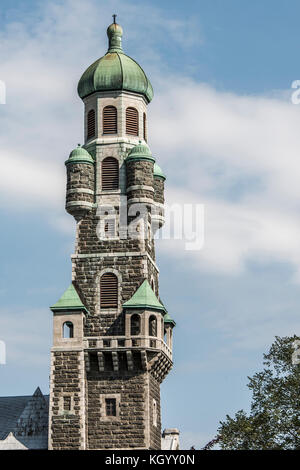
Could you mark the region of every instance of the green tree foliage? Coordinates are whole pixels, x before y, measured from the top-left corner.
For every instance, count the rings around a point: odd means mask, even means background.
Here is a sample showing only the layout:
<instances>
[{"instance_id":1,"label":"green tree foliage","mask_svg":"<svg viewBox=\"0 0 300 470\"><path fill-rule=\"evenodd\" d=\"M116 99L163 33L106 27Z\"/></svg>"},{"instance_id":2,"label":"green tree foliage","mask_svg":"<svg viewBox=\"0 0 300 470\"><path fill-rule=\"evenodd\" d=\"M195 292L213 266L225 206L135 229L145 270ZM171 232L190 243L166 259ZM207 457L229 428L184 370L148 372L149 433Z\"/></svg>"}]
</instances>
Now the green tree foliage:
<instances>
[{"instance_id":1,"label":"green tree foliage","mask_svg":"<svg viewBox=\"0 0 300 470\"><path fill-rule=\"evenodd\" d=\"M264 370L254 375L249 381L248 387L252 392L251 410L249 416L242 410L238 411L233 419L228 414L225 421L220 423L218 431L218 442L221 449L242 450L291 449L300 450L300 364L293 364L292 356L295 351L293 344L300 337L277 337L272 345L268 354L264 354Z\"/></svg>"}]
</instances>

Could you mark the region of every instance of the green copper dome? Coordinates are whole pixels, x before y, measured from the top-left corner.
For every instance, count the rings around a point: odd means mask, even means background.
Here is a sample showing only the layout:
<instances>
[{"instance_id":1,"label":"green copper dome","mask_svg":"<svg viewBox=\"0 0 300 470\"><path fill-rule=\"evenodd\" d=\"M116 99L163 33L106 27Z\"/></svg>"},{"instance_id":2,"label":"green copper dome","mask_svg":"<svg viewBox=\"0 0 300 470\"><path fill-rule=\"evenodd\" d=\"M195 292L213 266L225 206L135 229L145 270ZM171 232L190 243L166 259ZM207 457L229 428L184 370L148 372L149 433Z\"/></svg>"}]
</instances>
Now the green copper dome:
<instances>
[{"instance_id":1,"label":"green copper dome","mask_svg":"<svg viewBox=\"0 0 300 470\"><path fill-rule=\"evenodd\" d=\"M159 177L165 180L166 178L166 177L161 168L155 163L154 166L154 177Z\"/></svg>"},{"instance_id":2,"label":"green copper dome","mask_svg":"<svg viewBox=\"0 0 300 470\"><path fill-rule=\"evenodd\" d=\"M123 31L120 25L113 23L108 27L107 32L109 43L109 48L107 53L102 57L93 63L83 74L78 84L78 94L82 99L95 92L101 91L124 90L142 94L149 103L153 97L153 89L151 84L142 68L131 58L123 53L121 42Z\"/></svg>"},{"instance_id":3,"label":"green copper dome","mask_svg":"<svg viewBox=\"0 0 300 470\"><path fill-rule=\"evenodd\" d=\"M91 155L82 147L78 143L78 147L73 150L70 154L68 159L65 163L66 165L72 163L87 163L94 164L94 161Z\"/></svg>"},{"instance_id":4,"label":"green copper dome","mask_svg":"<svg viewBox=\"0 0 300 470\"><path fill-rule=\"evenodd\" d=\"M150 149L147 144L142 144L139 140L139 144L135 145L130 151L126 159L126 162L133 160L149 160L153 162L155 162L155 158L153 157L151 152Z\"/></svg>"}]
</instances>

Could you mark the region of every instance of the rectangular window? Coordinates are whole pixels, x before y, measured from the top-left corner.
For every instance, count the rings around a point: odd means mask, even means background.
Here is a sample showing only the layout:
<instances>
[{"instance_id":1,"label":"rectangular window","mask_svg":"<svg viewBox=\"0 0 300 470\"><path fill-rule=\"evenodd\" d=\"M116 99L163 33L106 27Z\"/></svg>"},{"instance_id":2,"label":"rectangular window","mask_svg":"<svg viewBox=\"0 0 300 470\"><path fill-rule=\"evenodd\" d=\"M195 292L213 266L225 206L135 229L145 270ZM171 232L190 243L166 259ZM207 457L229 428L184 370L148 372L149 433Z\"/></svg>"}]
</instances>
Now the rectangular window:
<instances>
[{"instance_id":1,"label":"rectangular window","mask_svg":"<svg viewBox=\"0 0 300 470\"><path fill-rule=\"evenodd\" d=\"M71 411L71 397L69 396L65 396L64 399L64 411Z\"/></svg>"},{"instance_id":2,"label":"rectangular window","mask_svg":"<svg viewBox=\"0 0 300 470\"><path fill-rule=\"evenodd\" d=\"M106 411L106 416L116 416L116 399L114 398L107 398L105 399Z\"/></svg>"},{"instance_id":3,"label":"rectangular window","mask_svg":"<svg viewBox=\"0 0 300 470\"><path fill-rule=\"evenodd\" d=\"M153 409L152 407L153 415L153 426L157 427L157 403L155 399L153 399Z\"/></svg>"}]
</instances>

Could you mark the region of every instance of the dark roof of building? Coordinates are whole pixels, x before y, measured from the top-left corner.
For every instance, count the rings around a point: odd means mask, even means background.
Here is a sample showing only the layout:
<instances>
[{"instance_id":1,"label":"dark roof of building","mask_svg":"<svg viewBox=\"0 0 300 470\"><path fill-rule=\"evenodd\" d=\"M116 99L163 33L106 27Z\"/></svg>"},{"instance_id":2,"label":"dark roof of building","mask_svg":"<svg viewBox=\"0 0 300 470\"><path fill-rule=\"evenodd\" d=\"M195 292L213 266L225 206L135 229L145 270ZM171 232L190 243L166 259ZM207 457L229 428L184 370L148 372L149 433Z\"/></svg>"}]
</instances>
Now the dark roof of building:
<instances>
[{"instance_id":1,"label":"dark roof of building","mask_svg":"<svg viewBox=\"0 0 300 470\"><path fill-rule=\"evenodd\" d=\"M33 396L16 396L0 397L0 440L4 440L11 431L17 439L29 448L47 448L47 435L48 419L49 397L43 395L38 387Z\"/></svg>"},{"instance_id":2,"label":"dark roof of building","mask_svg":"<svg viewBox=\"0 0 300 470\"><path fill-rule=\"evenodd\" d=\"M0 440L4 440L11 431L16 427L17 421L19 417L23 411L27 403L31 396L10 396L8 397L0 397Z\"/></svg>"}]
</instances>

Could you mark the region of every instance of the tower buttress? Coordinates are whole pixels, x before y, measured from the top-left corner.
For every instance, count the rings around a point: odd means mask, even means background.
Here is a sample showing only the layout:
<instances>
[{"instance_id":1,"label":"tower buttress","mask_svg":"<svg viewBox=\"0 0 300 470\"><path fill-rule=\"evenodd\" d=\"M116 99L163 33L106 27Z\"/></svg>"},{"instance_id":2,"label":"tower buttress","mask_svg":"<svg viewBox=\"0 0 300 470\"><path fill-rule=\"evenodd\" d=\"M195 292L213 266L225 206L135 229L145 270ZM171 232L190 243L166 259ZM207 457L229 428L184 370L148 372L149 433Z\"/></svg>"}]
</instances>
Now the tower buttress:
<instances>
[{"instance_id":1,"label":"tower buttress","mask_svg":"<svg viewBox=\"0 0 300 470\"><path fill-rule=\"evenodd\" d=\"M147 144L147 107L153 96L153 89L145 73L137 63L123 52L121 41L123 32L119 24L113 23L107 30L109 45L107 53L84 72L78 84L78 92L84 103L85 143L72 151L66 163L67 175L66 210L76 219L76 237L75 252L72 256L72 284L58 302L52 306L54 327L51 367L49 449L161 449L160 385L172 366L172 332L175 322L171 319L159 297L158 269L155 259L154 232L164 224L164 186L165 176L157 164Z\"/></svg>"}]
</instances>

